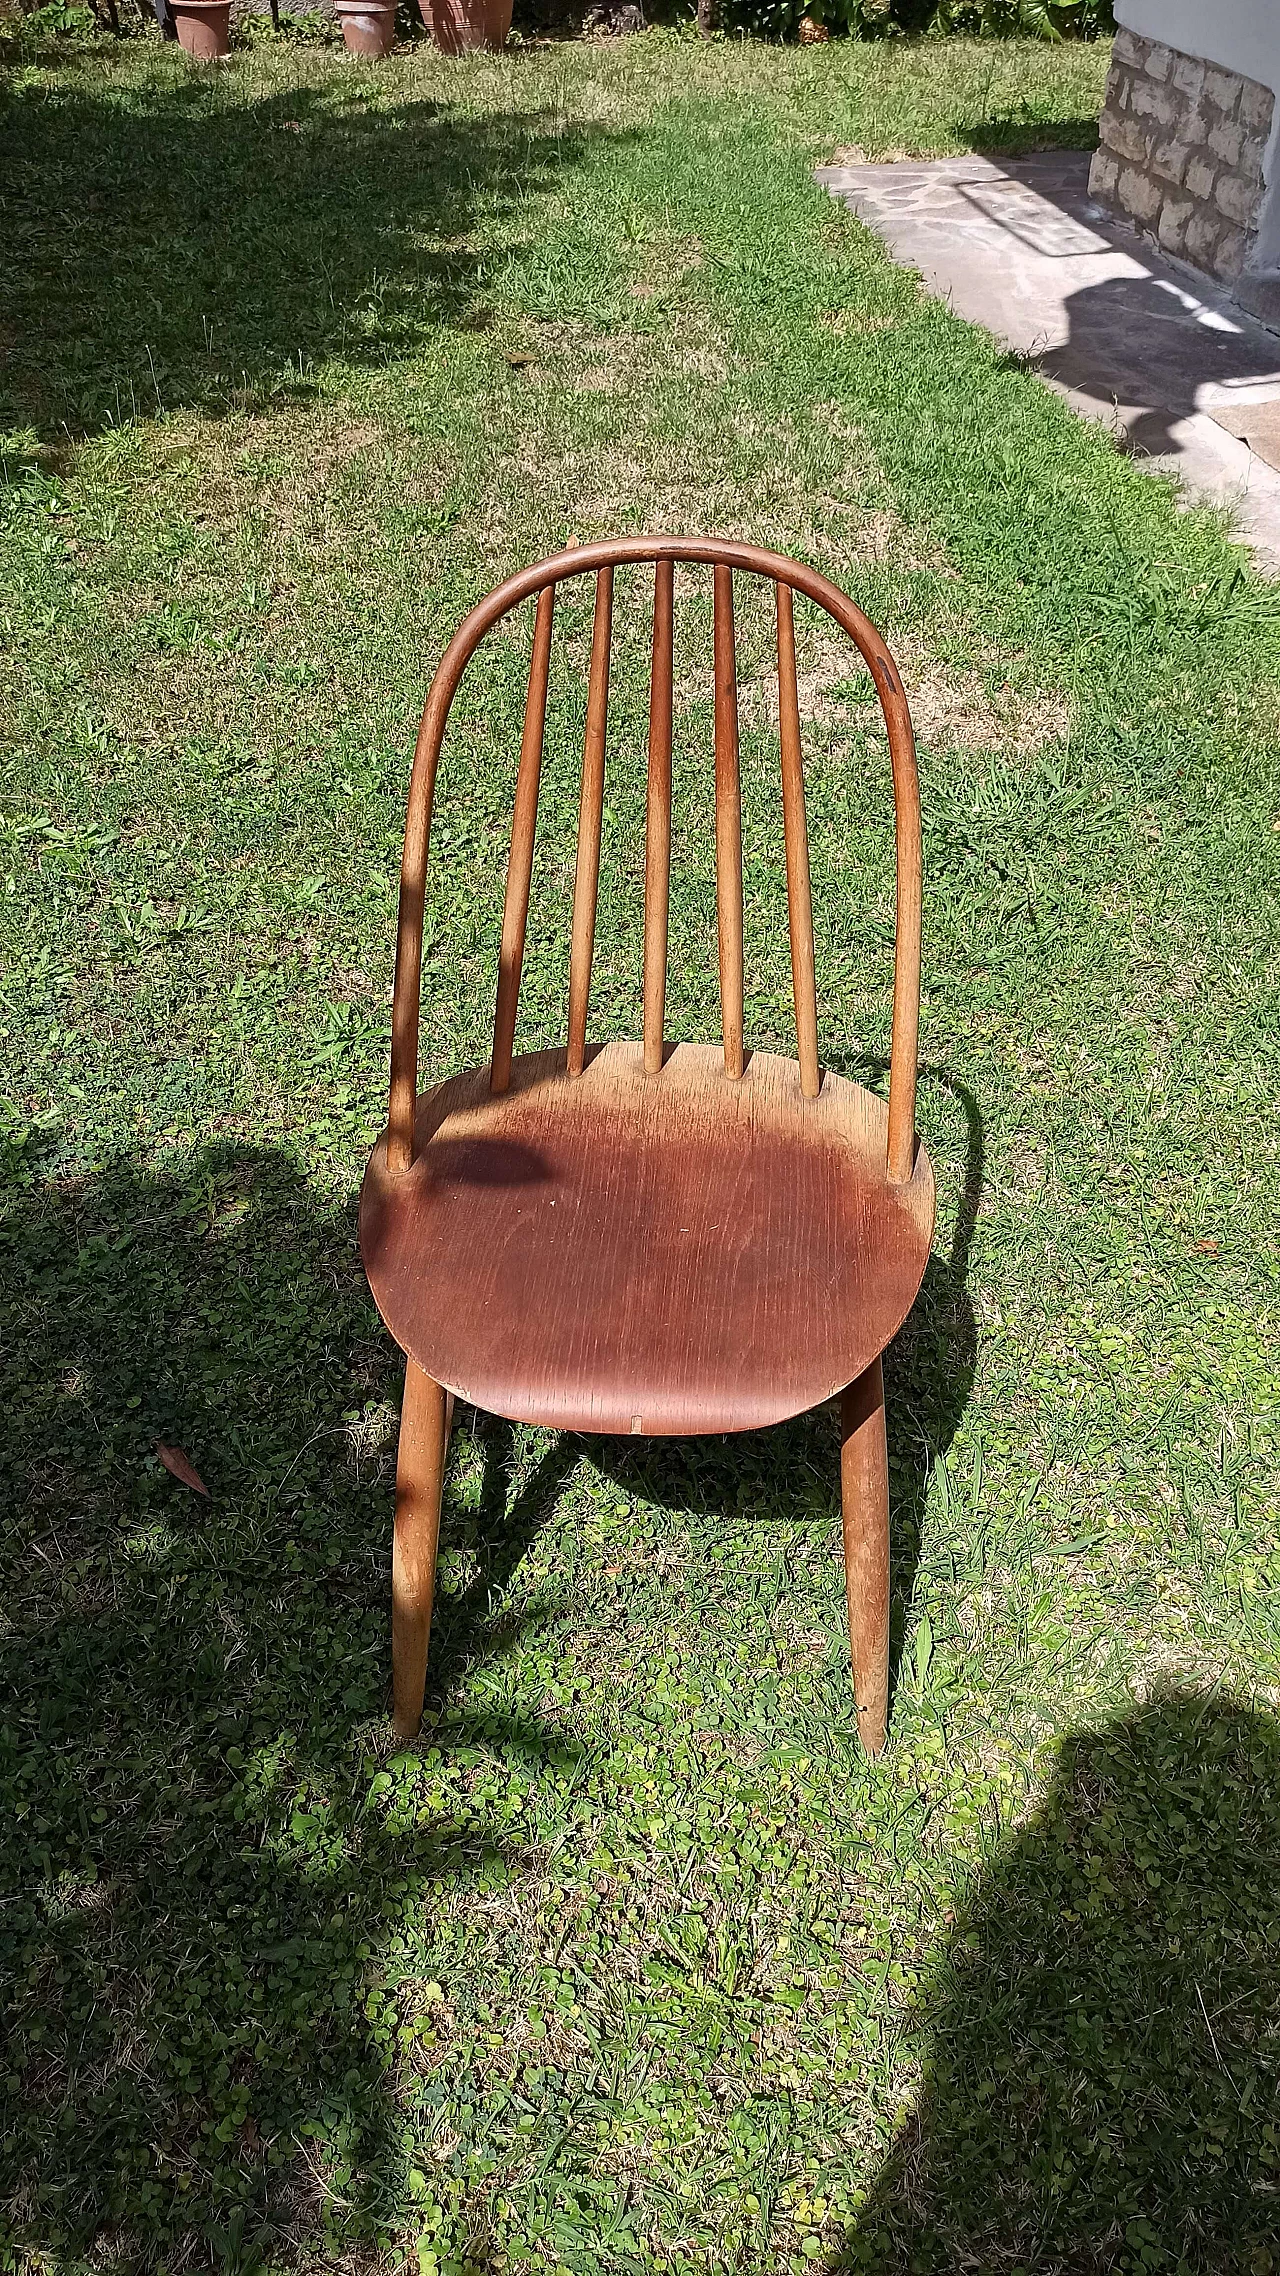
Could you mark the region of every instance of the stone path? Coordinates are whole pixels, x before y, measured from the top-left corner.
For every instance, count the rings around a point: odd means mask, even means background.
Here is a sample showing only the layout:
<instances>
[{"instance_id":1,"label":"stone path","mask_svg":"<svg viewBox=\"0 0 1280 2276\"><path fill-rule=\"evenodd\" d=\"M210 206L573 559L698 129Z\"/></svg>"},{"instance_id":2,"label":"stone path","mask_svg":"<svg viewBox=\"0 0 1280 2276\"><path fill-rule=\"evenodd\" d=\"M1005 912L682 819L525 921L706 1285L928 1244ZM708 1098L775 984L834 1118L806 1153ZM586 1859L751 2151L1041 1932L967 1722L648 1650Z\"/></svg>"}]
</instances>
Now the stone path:
<instances>
[{"instance_id":1,"label":"stone path","mask_svg":"<svg viewBox=\"0 0 1280 2276\"><path fill-rule=\"evenodd\" d=\"M895 259L920 271L929 290L1035 362L1043 377L1081 411L1110 425L1121 443L1162 471L1177 471L1193 494L1231 505L1237 528L1269 571L1280 574L1280 336L1257 324L1198 273L1166 258L1089 199L1087 152L1046 152L1011 161L973 156L932 162L831 164L816 177L884 239Z\"/></svg>"}]
</instances>

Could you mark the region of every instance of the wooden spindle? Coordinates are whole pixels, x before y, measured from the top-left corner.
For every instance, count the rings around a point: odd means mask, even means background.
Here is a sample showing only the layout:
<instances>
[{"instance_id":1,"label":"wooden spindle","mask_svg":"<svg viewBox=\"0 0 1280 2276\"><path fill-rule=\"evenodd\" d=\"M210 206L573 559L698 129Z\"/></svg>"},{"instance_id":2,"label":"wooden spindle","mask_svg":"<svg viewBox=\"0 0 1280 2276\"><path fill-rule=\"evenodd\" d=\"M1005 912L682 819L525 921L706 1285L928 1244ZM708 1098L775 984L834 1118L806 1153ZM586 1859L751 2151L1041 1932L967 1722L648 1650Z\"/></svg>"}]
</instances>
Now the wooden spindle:
<instances>
[{"instance_id":1,"label":"wooden spindle","mask_svg":"<svg viewBox=\"0 0 1280 2276\"><path fill-rule=\"evenodd\" d=\"M662 1064L668 948L672 781L673 679L673 564L668 558L656 564L647 789L644 942L644 1067L647 1074L659 1073Z\"/></svg>"},{"instance_id":2,"label":"wooden spindle","mask_svg":"<svg viewBox=\"0 0 1280 2276\"><path fill-rule=\"evenodd\" d=\"M716 854L719 961L725 1072L734 1079L743 1075L743 900L740 779L732 569L718 562L714 568L714 639Z\"/></svg>"},{"instance_id":3,"label":"wooden spindle","mask_svg":"<svg viewBox=\"0 0 1280 2276\"><path fill-rule=\"evenodd\" d=\"M904 1184L911 1179L915 1159L915 1110L917 1079L920 979L922 874L921 836L918 806L912 816L902 798L897 838L897 903L887 1160L889 1181ZM912 751L910 780L914 783L915 765Z\"/></svg>"},{"instance_id":4,"label":"wooden spindle","mask_svg":"<svg viewBox=\"0 0 1280 2276\"><path fill-rule=\"evenodd\" d=\"M789 924L797 1045L803 1095L816 1098L820 1086L811 883L798 702L793 603L791 588L781 581L777 585L778 676L781 762Z\"/></svg>"},{"instance_id":5,"label":"wooden spindle","mask_svg":"<svg viewBox=\"0 0 1280 2276\"><path fill-rule=\"evenodd\" d=\"M889 1182L903 1185L912 1178L915 1159L915 1108L917 1079L922 910L922 845L918 774L914 739L905 695L891 660L876 635L873 643L861 643L878 686L889 741L893 775L896 829L896 923L887 1159Z\"/></svg>"},{"instance_id":6,"label":"wooden spindle","mask_svg":"<svg viewBox=\"0 0 1280 2276\"><path fill-rule=\"evenodd\" d=\"M555 587L549 583L538 596L523 735L514 805L501 942L490 1085L493 1094L508 1091L528 914L546 714Z\"/></svg>"},{"instance_id":7,"label":"wooden spindle","mask_svg":"<svg viewBox=\"0 0 1280 2276\"><path fill-rule=\"evenodd\" d=\"M604 566L597 577L578 832L570 965L567 1070L574 1076L583 1072L587 1016L598 896L610 658L613 581L613 566Z\"/></svg>"}]
</instances>

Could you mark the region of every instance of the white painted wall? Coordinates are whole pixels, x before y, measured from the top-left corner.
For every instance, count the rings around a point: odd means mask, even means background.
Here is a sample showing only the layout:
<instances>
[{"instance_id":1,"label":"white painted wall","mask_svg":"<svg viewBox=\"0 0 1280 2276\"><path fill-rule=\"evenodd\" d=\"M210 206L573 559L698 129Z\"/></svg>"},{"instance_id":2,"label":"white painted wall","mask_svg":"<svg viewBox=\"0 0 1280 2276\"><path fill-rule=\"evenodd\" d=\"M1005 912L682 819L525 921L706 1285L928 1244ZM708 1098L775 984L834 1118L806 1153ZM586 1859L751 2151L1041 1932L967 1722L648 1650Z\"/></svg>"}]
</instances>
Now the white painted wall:
<instances>
[{"instance_id":1,"label":"white painted wall","mask_svg":"<svg viewBox=\"0 0 1280 2276\"><path fill-rule=\"evenodd\" d=\"M1113 0L1117 24L1146 39L1154 40L1248 77L1272 89L1277 95L1275 120L1263 162L1264 192L1250 269L1280 270L1280 0Z\"/></svg>"},{"instance_id":2,"label":"white painted wall","mask_svg":"<svg viewBox=\"0 0 1280 2276\"><path fill-rule=\"evenodd\" d=\"M1134 33L1234 70L1280 92L1280 0L1114 0L1116 21Z\"/></svg>"}]
</instances>

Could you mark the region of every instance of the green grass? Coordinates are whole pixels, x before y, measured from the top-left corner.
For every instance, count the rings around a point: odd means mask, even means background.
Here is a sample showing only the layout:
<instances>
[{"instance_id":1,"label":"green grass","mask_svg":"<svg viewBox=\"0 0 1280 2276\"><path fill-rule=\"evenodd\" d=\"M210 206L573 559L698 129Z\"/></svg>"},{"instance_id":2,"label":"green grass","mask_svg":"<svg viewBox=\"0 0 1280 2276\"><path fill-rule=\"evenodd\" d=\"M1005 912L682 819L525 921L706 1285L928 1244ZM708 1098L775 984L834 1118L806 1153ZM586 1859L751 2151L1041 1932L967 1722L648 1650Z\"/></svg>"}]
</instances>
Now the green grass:
<instances>
[{"instance_id":1,"label":"green grass","mask_svg":"<svg viewBox=\"0 0 1280 2276\"><path fill-rule=\"evenodd\" d=\"M1277 630L1273 604L1207 514L1187 513L991 344L931 303L809 176L835 146L932 151L1088 136L1106 56L1022 45L710 49L658 34L451 64L418 50L366 69L325 50L256 49L206 77L145 42L15 66L5 86L4 858L3 1833L2 2265L16 2271L328 2271L1229 2270L1267 2276L1280 2227L1276 1248ZM927 876L921 1127L940 1171L940 1232L918 1308L890 1356L895 1688L890 1751L870 1768L851 1737L831 1414L745 1440L666 1447L556 1439L463 1413L451 1461L427 1728L397 1753L385 1719L387 1563L398 1372L363 1287L353 1236L361 1157L383 1114L395 871L413 726L434 661L463 607L503 572L574 535L667 524L742 533L812 559L861 599L898 652L921 732ZM802 628L823 1044L831 1065L884 1080L893 877L886 760L865 685L809 621ZM432 1074L485 1055L527 624L477 658L442 775L426 979ZM708 595L682 586L672 1033L714 1033ZM645 607L625 586L594 1032L637 1031ZM749 1037L787 1047L790 1019L765 619L743 606ZM562 1034L572 818L588 616L564 608L521 1040ZM182 1445L211 1488L201 1501L161 1469L156 1440Z\"/></svg>"}]
</instances>

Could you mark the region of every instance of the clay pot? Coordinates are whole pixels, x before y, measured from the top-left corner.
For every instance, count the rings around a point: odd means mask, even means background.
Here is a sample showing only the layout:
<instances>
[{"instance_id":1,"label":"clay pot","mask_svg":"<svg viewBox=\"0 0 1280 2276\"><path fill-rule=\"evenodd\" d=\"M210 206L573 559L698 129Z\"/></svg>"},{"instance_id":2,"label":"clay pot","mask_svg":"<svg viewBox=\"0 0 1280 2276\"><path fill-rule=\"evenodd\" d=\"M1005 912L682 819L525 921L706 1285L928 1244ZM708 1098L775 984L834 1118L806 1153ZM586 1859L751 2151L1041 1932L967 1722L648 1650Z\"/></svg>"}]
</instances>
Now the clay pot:
<instances>
[{"instance_id":1,"label":"clay pot","mask_svg":"<svg viewBox=\"0 0 1280 2276\"><path fill-rule=\"evenodd\" d=\"M418 0L425 27L438 48L446 54L458 54L484 48L499 49L505 44L511 28L512 0Z\"/></svg>"},{"instance_id":2,"label":"clay pot","mask_svg":"<svg viewBox=\"0 0 1280 2276\"><path fill-rule=\"evenodd\" d=\"M231 0L168 0L180 46L191 59L206 62L226 58L230 51L229 22Z\"/></svg>"},{"instance_id":3,"label":"clay pot","mask_svg":"<svg viewBox=\"0 0 1280 2276\"><path fill-rule=\"evenodd\" d=\"M342 27L344 42L347 52L359 56L381 58L390 53L395 38L395 6L383 0L336 0L336 11Z\"/></svg>"}]
</instances>

